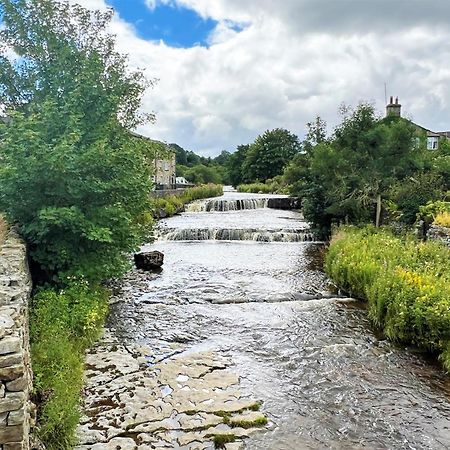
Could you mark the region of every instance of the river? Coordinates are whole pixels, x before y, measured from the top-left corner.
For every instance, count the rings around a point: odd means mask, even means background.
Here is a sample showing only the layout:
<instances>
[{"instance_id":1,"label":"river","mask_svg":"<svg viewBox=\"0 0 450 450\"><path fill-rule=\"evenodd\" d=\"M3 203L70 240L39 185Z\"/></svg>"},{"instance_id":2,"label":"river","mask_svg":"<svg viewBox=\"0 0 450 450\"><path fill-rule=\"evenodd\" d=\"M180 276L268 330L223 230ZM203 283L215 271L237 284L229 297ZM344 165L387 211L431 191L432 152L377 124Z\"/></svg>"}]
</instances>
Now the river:
<instances>
[{"instance_id":1,"label":"river","mask_svg":"<svg viewBox=\"0 0 450 450\"><path fill-rule=\"evenodd\" d=\"M210 372L218 369L219 379L236 376L235 380L210 389L218 396L238 385L239 394L231 394L236 401L250 398L262 402L261 411L268 419L268 424L261 429L239 435L237 442L225 448L285 450L312 449L450 449L450 381L437 364L411 349L398 347L385 340L371 329L363 303L336 296L322 270L323 244L313 241L307 225L298 212L268 209L265 195L226 192L222 198L211 201L200 201L189 207L187 212L160 222L157 233L158 240L142 250L159 250L165 254L164 268L158 275L134 271L117 287L109 321L110 330L106 340L91 354L88 392L98 400L86 404L88 415L84 422L84 432L90 427L84 448L112 448L92 446L94 428L98 434L97 442L105 442L115 436L137 446L113 448L164 448L205 449L214 448L210 440L191 437L191 442L180 426L184 417L179 416L182 400L173 400L164 427L164 439L152 440L156 432L145 428L149 441L135 433L113 433L101 426L103 413L112 415L110 408L98 408L107 390L97 388L110 382L97 379L100 370L104 378L109 358L102 366L99 362L105 349L113 355L122 342L126 351L122 351L120 358L125 358L130 348L141 348L141 365L146 362L147 378L156 377L150 389L160 388L163 398L176 397L178 388L187 394L209 390L187 382L190 364L210 364ZM179 360L175 382L158 380L171 363ZM199 414L198 421L207 419L192 401L194 412L185 410L186 414ZM116 409L125 408L126 400L117 395ZM199 363L199 355L217 362ZM217 398L202 401L202 405L218 402ZM221 423L218 429L228 433Z\"/></svg>"}]
</instances>

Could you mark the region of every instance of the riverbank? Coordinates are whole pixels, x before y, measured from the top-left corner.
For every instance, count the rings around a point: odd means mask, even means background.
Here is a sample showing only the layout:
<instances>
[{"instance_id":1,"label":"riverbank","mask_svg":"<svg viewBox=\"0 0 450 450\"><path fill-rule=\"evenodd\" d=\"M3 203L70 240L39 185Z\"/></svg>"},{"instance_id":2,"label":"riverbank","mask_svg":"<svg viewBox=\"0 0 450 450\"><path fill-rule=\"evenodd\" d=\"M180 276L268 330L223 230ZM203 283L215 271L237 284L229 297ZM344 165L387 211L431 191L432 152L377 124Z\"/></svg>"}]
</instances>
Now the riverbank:
<instances>
[{"instance_id":1,"label":"riverbank","mask_svg":"<svg viewBox=\"0 0 450 450\"><path fill-rule=\"evenodd\" d=\"M152 214L155 219L160 219L170 217L183 211L185 205L195 200L215 197L223 195L223 185L208 184L186 189L178 195L171 195L167 197L152 198Z\"/></svg>"},{"instance_id":2,"label":"riverbank","mask_svg":"<svg viewBox=\"0 0 450 450\"><path fill-rule=\"evenodd\" d=\"M436 242L419 242L411 236L397 237L387 230L366 227L361 229L353 228L343 228L335 234L326 257L325 270L338 287L358 298L367 300L369 304L369 316L373 324L385 334L390 340L416 346L424 350L437 354L445 369L450 371L450 269L448 263L450 255L449 249Z\"/></svg>"}]
</instances>

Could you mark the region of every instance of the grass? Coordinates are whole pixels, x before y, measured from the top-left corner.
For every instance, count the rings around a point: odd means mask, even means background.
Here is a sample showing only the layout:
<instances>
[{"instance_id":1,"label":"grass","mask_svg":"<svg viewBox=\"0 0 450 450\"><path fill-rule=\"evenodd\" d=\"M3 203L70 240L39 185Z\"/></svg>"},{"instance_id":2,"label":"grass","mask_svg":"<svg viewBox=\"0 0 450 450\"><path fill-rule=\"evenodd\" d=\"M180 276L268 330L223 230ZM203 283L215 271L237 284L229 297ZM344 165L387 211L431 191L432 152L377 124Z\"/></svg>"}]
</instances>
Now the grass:
<instances>
[{"instance_id":1,"label":"grass","mask_svg":"<svg viewBox=\"0 0 450 450\"><path fill-rule=\"evenodd\" d=\"M242 184L237 187L237 191L239 192L250 193L274 193L274 188L275 187L270 184L260 183L253 183L249 184Z\"/></svg>"},{"instance_id":2,"label":"grass","mask_svg":"<svg viewBox=\"0 0 450 450\"><path fill-rule=\"evenodd\" d=\"M173 195L168 197L152 199L152 212L154 217L157 218L170 217L182 211L185 204L189 203L195 200L219 196L223 194L223 186L221 185L208 184L186 189L181 195Z\"/></svg>"},{"instance_id":3,"label":"grass","mask_svg":"<svg viewBox=\"0 0 450 450\"><path fill-rule=\"evenodd\" d=\"M434 242L419 242L411 236L397 237L388 230L366 227L361 229L353 228L342 228L333 239L326 257L325 270L340 288L352 295L369 301L369 318L390 340L413 345L439 355L445 369L450 371L450 267L449 263L450 250L441 244Z\"/></svg>"},{"instance_id":4,"label":"grass","mask_svg":"<svg viewBox=\"0 0 450 450\"><path fill-rule=\"evenodd\" d=\"M238 427L246 429L253 428L263 427L267 425L268 421L267 417L261 415L260 417L259 417L254 420L237 420L230 419L229 422L230 427L234 428L238 428Z\"/></svg>"},{"instance_id":5,"label":"grass","mask_svg":"<svg viewBox=\"0 0 450 450\"><path fill-rule=\"evenodd\" d=\"M36 434L48 450L61 450L72 449L76 442L75 433L80 417L80 402L83 385L84 355L85 351L98 337L102 329L108 309L107 302L108 292L101 288L91 288L86 284L79 283L63 291L48 289L39 291L33 298L30 317L30 332L32 364L34 376L34 390L35 400L38 405L38 412Z\"/></svg>"}]
</instances>

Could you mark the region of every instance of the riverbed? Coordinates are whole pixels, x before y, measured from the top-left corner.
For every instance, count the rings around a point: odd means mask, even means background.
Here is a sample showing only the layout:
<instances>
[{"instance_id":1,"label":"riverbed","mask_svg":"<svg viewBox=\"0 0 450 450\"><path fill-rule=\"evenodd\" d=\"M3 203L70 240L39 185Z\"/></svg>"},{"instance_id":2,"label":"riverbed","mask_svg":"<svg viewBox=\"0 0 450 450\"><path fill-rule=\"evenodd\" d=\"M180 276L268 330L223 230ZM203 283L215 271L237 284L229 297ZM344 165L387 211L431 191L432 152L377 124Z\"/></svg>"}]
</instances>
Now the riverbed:
<instances>
[{"instance_id":1,"label":"riverbed","mask_svg":"<svg viewBox=\"0 0 450 450\"><path fill-rule=\"evenodd\" d=\"M155 275L134 270L116 287L105 339L88 355L88 375L85 417L81 426L82 449L123 448L213 449L213 434L234 434L235 442L227 444L226 449L450 449L450 382L437 363L414 351L393 345L372 330L363 304L355 300L337 296L321 268L324 245L315 241L300 213L266 208L267 195L226 192L220 200L200 201L186 212L158 224L157 242L144 246L143 250L159 250L166 256L163 270ZM229 426L229 419L240 415L248 419L267 418L250 427ZM227 421L219 421L217 413L228 407ZM155 408L155 417L148 418L143 412ZM142 387L138 394L129 394L138 385ZM197 419L195 426L186 422L193 417ZM141 412L134 415L133 406ZM199 401L193 399L203 392Z\"/></svg>"}]
</instances>

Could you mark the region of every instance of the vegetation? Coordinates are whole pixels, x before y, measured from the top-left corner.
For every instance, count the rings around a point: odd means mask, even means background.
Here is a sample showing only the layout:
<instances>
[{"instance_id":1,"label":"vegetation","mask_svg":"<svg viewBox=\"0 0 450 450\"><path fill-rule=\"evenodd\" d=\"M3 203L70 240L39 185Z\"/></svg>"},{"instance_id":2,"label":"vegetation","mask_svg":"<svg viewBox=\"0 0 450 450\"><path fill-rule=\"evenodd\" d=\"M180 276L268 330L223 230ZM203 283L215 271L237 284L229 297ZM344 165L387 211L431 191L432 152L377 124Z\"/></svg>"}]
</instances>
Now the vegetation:
<instances>
[{"instance_id":1,"label":"vegetation","mask_svg":"<svg viewBox=\"0 0 450 450\"><path fill-rule=\"evenodd\" d=\"M219 196L223 194L223 186L221 185L208 184L186 189L179 195L172 195L167 197L153 198L151 202L151 209L154 217L159 218L171 216L182 211L184 205L198 199L214 197Z\"/></svg>"},{"instance_id":2,"label":"vegetation","mask_svg":"<svg viewBox=\"0 0 450 450\"><path fill-rule=\"evenodd\" d=\"M433 223L436 225L450 228L450 212L446 212L439 213L435 218Z\"/></svg>"},{"instance_id":3,"label":"vegetation","mask_svg":"<svg viewBox=\"0 0 450 450\"><path fill-rule=\"evenodd\" d=\"M236 436L233 434L217 434L213 436L213 441L216 449L223 449L227 443L232 443L236 441Z\"/></svg>"},{"instance_id":4,"label":"vegetation","mask_svg":"<svg viewBox=\"0 0 450 450\"><path fill-rule=\"evenodd\" d=\"M348 228L341 229L334 238L327 255L325 267L327 272L336 284L351 295L369 300L369 315L372 321L389 339L403 343L409 343L432 352L438 353L445 368L450 371L450 271L448 263L450 252L446 247L434 242L419 242L409 236L401 238L394 236L389 230L366 227L362 229Z\"/></svg>"},{"instance_id":5,"label":"vegetation","mask_svg":"<svg viewBox=\"0 0 450 450\"><path fill-rule=\"evenodd\" d=\"M1 27L0 34L0 87L2 116L0 123L0 208L8 221L16 226L28 244L34 280L42 285L33 299L30 320L31 347L35 392L38 403L37 432L46 449L72 449L79 413L80 394L82 388L84 351L98 335L106 315L108 293L98 287L98 283L107 278L121 274L127 267L127 254L137 248L152 223L149 196L151 189L151 162L157 149L151 142L143 143L129 132L139 124L153 118L137 114L144 90L150 84L141 73L128 70L126 58L115 51L114 37L106 32L112 13L92 12L77 5L49 0L0 0Z\"/></svg>"},{"instance_id":6,"label":"vegetation","mask_svg":"<svg viewBox=\"0 0 450 450\"><path fill-rule=\"evenodd\" d=\"M141 73L128 71L125 57L114 51L114 39L105 31L112 13L90 12L80 7L48 0L29 2L18 0L1 0L4 27L1 32L3 54L0 58L0 91L8 119L0 122L0 155L2 162L0 170L0 209L11 223L15 223L29 245L31 258L40 270L41 281L56 281L63 284L67 278L84 276L96 282L123 272L126 266L126 253L136 248L147 229L141 217L148 208L148 193L151 189L149 155L127 132L145 119L136 113L146 82ZM8 50L13 50L18 58L8 57Z\"/></svg>"},{"instance_id":7,"label":"vegetation","mask_svg":"<svg viewBox=\"0 0 450 450\"><path fill-rule=\"evenodd\" d=\"M46 445L47 449L61 450L73 448L75 441L75 431L80 419L79 409L80 395L83 384L84 353L86 348L90 346L98 336L102 328L107 311L108 292L100 288L90 288L87 283L78 283L65 290L58 291L50 289L42 290L34 297L31 312L31 327L30 332L35 394L40 408L39 412L38 435Z\"/></svg>"}]
</instances>

